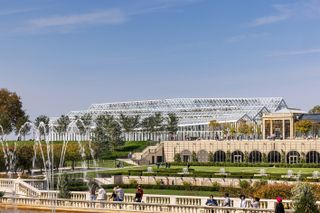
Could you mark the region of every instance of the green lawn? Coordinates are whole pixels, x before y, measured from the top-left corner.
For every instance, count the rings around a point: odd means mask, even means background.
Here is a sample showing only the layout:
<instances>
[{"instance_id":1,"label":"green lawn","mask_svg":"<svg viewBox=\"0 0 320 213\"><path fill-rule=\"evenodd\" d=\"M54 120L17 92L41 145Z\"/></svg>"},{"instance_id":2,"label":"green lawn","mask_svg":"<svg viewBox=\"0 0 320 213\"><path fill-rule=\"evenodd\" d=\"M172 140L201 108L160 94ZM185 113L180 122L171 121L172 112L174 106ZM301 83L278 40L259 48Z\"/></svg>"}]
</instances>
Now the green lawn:
<instances>
[{"instance_id":1,"label":"green lawn","mask_svg":"<svg viewBox=\"0 0 320 213\"><path fill-rule=\"evenodd\" d=\"M292 170L295 173L301 172L301 174L312 174L313 171L319 171L320 173L320 168L288 168L268 167L260 167L262 168L256 167L224 167L226 172L233 173L248 173L255 174L259 173L259 172L261 168L265 169L266 173L273 174L287 174L288 170ZM194 169L195 171L204 172L214 172L212 173L219 172L219 171L221 167L207 166L191 166L190 168ZM173 166L170 168L184 168L184 166ZM154 167L154 170L156 170L156 167Z\"/></svg>"},{"instance_id":2,"label":"green lawn","mask_svg":"<svg viewBox=\"0 0 320 213\"><path fill-rule=\"evenodd\" d=\"M170 195L189 196L208 196L212 194L214 196L223 196L223 194L222 192L214 191L213 192L207 191L199 191L181 190L176 190L158 189L144 189L144 193L147 194L151 194L166 195ZM125 193L135 193L136 189L134 188L126 188L124 189ZM110 192L110 188L108 191Z\"/></svg>"}]
</instances>

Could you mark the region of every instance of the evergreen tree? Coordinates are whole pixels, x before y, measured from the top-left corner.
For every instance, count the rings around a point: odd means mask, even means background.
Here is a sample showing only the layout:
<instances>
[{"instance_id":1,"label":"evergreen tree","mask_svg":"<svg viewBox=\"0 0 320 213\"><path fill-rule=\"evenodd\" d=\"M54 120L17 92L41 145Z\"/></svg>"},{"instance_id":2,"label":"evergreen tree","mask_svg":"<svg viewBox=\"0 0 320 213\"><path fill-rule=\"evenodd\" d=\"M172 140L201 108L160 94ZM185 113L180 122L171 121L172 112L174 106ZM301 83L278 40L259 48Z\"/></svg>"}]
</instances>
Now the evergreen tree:
<instances>
[{"instance_id":1,"label":"evergreen tree","mask_svg":"<svg viewBox=\"0 0 320 213\"><path fill-rule=\"evenodd\" d=\"M293 199L294 211L296 213L319 213L319 209L317 208L315 195L313 193L312 188L309 184L303 183L301 183L294 187L292 193L294 195Z\"/></svg>"},{"instance_id":2,"label":"evergreen tree","mask_svg":"<svg viewBox=\"0 0 320 213\"><path fill-rule=\"evenodd\" d=\"M71 198L71 194L69 190L69 180L68 175L64 173L65 174L62 174L59 178L59 190L58 197L60 198L67 199Z\"/></svg>"}]
</instances>

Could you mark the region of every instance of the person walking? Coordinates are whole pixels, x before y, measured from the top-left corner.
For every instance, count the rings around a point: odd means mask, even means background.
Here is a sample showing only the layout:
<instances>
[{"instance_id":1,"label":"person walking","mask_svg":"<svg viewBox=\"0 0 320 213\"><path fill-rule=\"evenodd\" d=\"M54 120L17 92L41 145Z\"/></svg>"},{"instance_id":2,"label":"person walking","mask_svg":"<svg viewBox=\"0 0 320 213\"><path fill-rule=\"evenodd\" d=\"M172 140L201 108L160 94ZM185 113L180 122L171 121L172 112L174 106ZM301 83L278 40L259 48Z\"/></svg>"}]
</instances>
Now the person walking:
<instances>
[{"instance_id":1,"label":"person walking","mask_svg":"<svg viewBox=\"0 0 320 213\"><path fill-rule=\"evenodd\" d=\"M226 207L231 207L231 200L229 196L229 193L225 193L225 197L223 202L223 206ZM229 213L229 211L226 211L226 213Z\"/></svg>"},{"instance_id":2,"label":"person walking","mask_svg":"<svg viewBox=\"0 0 320 213\"><path fill-rule=\"evenodd\" d=\"M276 198L277 202L275 209L275 213L285 213L284 207L282 202L282 198L279 196Z\"/></svg>"},{"instance_id":3,"label":"person walking","mask_svg":"<svg viewBox=\"0 0 320 213\"><path fill-rule=\"evenodd\" d=\"M143 194L144 192L140 184L139 186L138 184L135 196L135 202L141 202L142 200Z\"/></svg>"},{"instance_id":4,"label":"person walking","mask_svg":"<svg viewBox=\"0 0 320 213\"><path fill-rule=\"evenodd\" d=\"M124 199L124 192L122 188L118 186L116 188L116 201L118 201L122 202Z\"/></svg>"},{"instance_id":5,"label":"person walking","mask_svg":"<svg viewBox=\"0 0 320 213\"><path fill-rule=\"evenodd\" d=\"M247 207L246 198L245 200L245 195L241 194L243 195L240 195L240 208L246 208Z\"/></svg>"},{"instance_id":6,"label":"person walking","mask_svg":"<svg viewBox=\"0 0 320 213\"><path fill-rule=\"evenodd\" d=\"M94 201L95 199L96 201L96 195L97 183L93 181L91 182L90 193L90 200Z\"/></svg>"},{"instance_id":7,"label":"person walking","mask_svg":"<svg viewBox=\"0 0 320 213\"><path fill-rule=\"evenodd\" d=\"M223 206L226 207L231 207L231 201L229 195L229 193L225 193L224 201L223 202Z\"/></svg>"},{"instance_id":8,"label":"person walking","mask_svg":"<svg viewBox=\"0 0 320 213\"><path fill-rule=\"evenodd\" d=\"M114 187L111 195L110 194L110 198L112 201L116 201L117 197L116 191L116 187Z\"/></svg>"}]
</instances>

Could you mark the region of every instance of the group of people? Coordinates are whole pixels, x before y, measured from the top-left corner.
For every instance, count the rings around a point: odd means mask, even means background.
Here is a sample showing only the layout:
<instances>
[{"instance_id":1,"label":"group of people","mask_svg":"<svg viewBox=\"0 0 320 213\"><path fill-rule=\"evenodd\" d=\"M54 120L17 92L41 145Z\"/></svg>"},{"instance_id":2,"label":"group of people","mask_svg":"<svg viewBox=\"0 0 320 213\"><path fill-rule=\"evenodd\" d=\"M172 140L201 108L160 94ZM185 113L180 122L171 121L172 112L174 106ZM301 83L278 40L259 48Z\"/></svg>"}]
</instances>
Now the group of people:
<instances>
[{"instance_id":1,"label":"group of people","mask_svg":"<svg viewBox=\"0 0 320 213\"><path fill-rule=\"evenodd\" d=\"M106 190L102 187L100 187L97 192L97 188L99 186L95 183L93 183L90 188L90 200L94 201L95 200L101 201L106 200ZM115 187L114 186L112 193L109 198L110 200L115 201L121 202L124 201L124 191L119 185ZM144 192L141 186L142 185L138 185L136 191L134 201L137 202L141 202L143 197Z\"/></svg>"},{"instance_id":2,"label":"group of people","mask_svg":"<svg viewBox=\"0 0 320 213\"><path fill-rule=\"evenodd\" d=\"M250 202L248 203L246 199L245 195L240 195L240 208L254 208L256 209L260 207L260 199L257 197L251 198ZM280 197L276 197L277 203L275 207L275 213L285 213L284 208L284 206L282 202L282 198ZM210 195L209 198L206 203L207 206L219 206L218 201L215 199L214 199L213 195ZM231 207L231 200L229 196L229 193L226 193L222 204L223 207ZM212 213L214 213L214 210L212 210Z\"/></svg>"}]
</instances>

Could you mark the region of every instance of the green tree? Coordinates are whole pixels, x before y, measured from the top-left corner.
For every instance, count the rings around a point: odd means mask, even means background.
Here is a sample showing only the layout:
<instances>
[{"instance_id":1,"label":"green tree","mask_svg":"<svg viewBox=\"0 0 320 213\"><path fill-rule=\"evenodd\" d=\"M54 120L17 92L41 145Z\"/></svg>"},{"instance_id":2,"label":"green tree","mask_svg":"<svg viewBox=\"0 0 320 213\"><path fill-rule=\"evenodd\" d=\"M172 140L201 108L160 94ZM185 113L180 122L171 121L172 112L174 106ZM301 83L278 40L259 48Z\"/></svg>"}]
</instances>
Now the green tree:
<instances>
[{"instance_id":1,"label":"green tree","mask_svg":"<svg viewBox=\"0 0 320 213\"><path fill-rule=\"evenodd\" d=\"M19 120L17 125L18 129L16 129L16 134L20 134L18 139L20 140L21 138L20 139L21 135L25 141L26 139L26 135L30 132L31 128L30 125L24 125L25 123L29 121L29 116L26 116L20 119Z\"/></svg>"},{"instance_id":2,"label":"green tree","mask_svg":"<svg viewBox=\"0 0 320 213\"><path fill-rule=\"evenodd\" d=\"M230 134L232 138L233 140L236 134L236 128L233 126L231 126L230 129Z\"/></svg>"},{"instance_id":3,"label":"green tree","mask_svg":"<svg viewBox=\"0 0 320 213\"><path fill-rule=\"evenodd\" d=\"M313 114L317 114L320 113L320 105L318 105L314 106L311 110L310 108L309 113Z\"/></svg>"},{"instance_id":4,"label":"green tree","mask_svg":"<svg viewBox=\"0 0 320 213\"><path fill-rule=\"evenodd\" d=\"M40 134L40 138L45 137L45 134L48 134L49 130L49 122L50 120L48 116L44 115L42 115L38 116L35 120L35 124L39 129ZM45 127L46 128L39 128L41 122L43 122Z\"/></svg>"},{"instance_id":5,"label":"green tree","mask_svg":"<svg viewBox=\"0 0 320 213\"><path fill-rule=\"evenodd\" d=\"M140 121L140 116L138 115L132 116L128 116L121 113L119 121L122 128L126 133L130 133L131 132L135 129L139 127Z\"/></svg>"},{"instance_id":6,"label":"green tree","mask_svg":"<svg viewBox=\"0 0 320 213\"><path fill-rule=\"evenodd\" d=\"M208 158L209 162L214 162L214 156L213 152L210 151L208 155Z\"/></svg>"},{"instance_id":7,"label":"green tree","mask_svg":"<svg viewBox=\"0 0 320 213\"><path fill-rule=\"evenodd\" d=\"M0 89L0 124L3 128L5 134L10 134L14 129L17 133L22 125L23 121L29 120L28 119L28 117L25 112L22 108L23 106L21 100L21 99L17 94L6 89Z\"/></svg>"},{"instance_id":8,"label":"green tree","mask_svg":"<svg viewBox=\"0 0 320 213\"><path fill-rule=\"evenodd\" d=\"M84 134L88 131L90 127L92 122L92 118L91 114L87 113L86 113L80 117L79 116L75 116L76 124L80 132L80 134Z\"/></svg>"},{"instance_id":9,"label":"green tree","mask_svg":"<svg viewBox=\"0 0 320 213\"><path fill-rule=\"evenodd\" d=\"M178 122L179 120L175 113L169 113L167 119L166 117L167 123L166 130L168 131L169 135L173 136L176 135L176 134L178 130Z\"/></svg>"},{"instance_id":10,"label":"green tree","mask_svg":"<svg viewBox=\"0 0 320 213\"><path fill-rule=\"evenodd\" d=\"M198 162L198 158L197 155L195 151L193 151L192 154L192 161L194 162Z\"/></svg>"},{"instance_id":11,"label":"green tree","mask_svg":"<svg viewBox=\"0 0 320 213\"><path fill-rule=\"evenodd\" d=\"M153 115L145 118L143 119L141 124L144 129L149 133L156 133L164 130L164 124L163 126L164 119L161 113L158 112Z\"/></svg>"},{"instance_id":12,"label":"green tree","mask_svg":"<svg viewBox=\"0 0 320 213\"><path fill-rule=\"evenodd\" d=\"M31 172L32 164L32 159L34 154L33 147L30 145L19 145L17 148L16 152L17 164L16 163L17 168L20 168L24 174L25 169L26 171L27 169L29 173Z\"/></svg>"},{"instance_id":13,"label":"green tree","mask_svg":"<svg viewBox=\"0 0 320 213\"><path fill-rule=\"evenodd\" d=\"M304 135L306 135L312 128L312 122L308 120L299 120L301 121L297 121L295 124L296 128L296 130Z\"/></svg>"},{"instance_id":14,"label":"green tree","mask_svg":"<svg viewBox=\"0 0 320 213\"><path fill-rule=\"evenodd\" d=\"M95 138L94 136L94 141L100 149L100 153L108 151L112 151L114 150L116 146L123 144L123 141L121 135L122 133L120 124L114 119L114 117L108 114L104 114L106 115L99 115L95 121L96 125L94 132Z\"/></svg>"},{"instance_id":15,"label":"green tree","mask_svg":"<svg viewBox=\"0 0 320 213\"><path fill-rule=\"evenodd\" d=\"M209 127L214 131L215 131L219 130L221 126L220 123L219 123L215 120L213 120L209 122Z\"/></svg>"},{"instance_id":16,"label":"green tree","mask_svg":"<svg viewBox=\"0 0 320 213\"><path fill-rule=\"evenodd\" d=\"M177 152L174 156L174 162L181 162L181 155L178 153Z\"/></svg>"},{"instance_id":17,"label":"green tree","mask_svg":"<svg viewBox=\"0 0 320 213\"><path fill-rule=\"evenodd\" d=\"M56 130L59 134L66 133L68 126L70 123L71 122L68 116L62 115L61 114L60 118L57 119L57 125L55 127Z\"/></svg>"},{"instance_id":18,"label":"green tree","mask_svg":"<svg viewBox=\"0 0 320 213\"><path fill-rule=\"evenodd\" d=\"M294 212L297 213L319 213L319 210L316 203L316 199L312 189L311 185L304 183L300 183L295 187L293 188L292 193L294 196L293 195L293 200Z\"/></svg>"},{"instance_id":19,"label":"green tree","mask_svg":"<svg viewBox=\"0 0 320 213\"><path fill-rule=\"evenodd\" d=\"M69 199L71 198L71 194L69 188L69 180L68 175L64 173L60 176L59 177L59 190L58 197L64 199Z\"/></svg>"}]
</instances>

